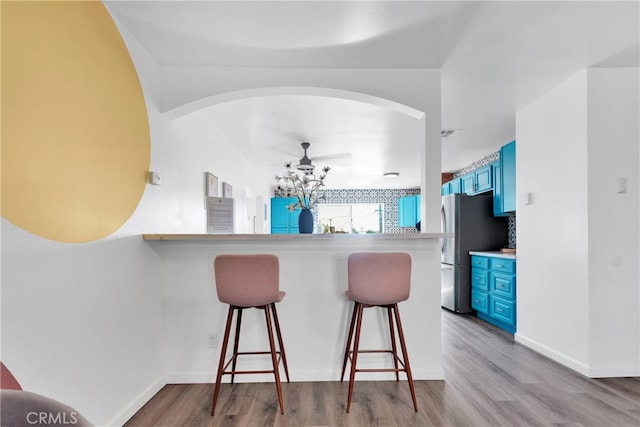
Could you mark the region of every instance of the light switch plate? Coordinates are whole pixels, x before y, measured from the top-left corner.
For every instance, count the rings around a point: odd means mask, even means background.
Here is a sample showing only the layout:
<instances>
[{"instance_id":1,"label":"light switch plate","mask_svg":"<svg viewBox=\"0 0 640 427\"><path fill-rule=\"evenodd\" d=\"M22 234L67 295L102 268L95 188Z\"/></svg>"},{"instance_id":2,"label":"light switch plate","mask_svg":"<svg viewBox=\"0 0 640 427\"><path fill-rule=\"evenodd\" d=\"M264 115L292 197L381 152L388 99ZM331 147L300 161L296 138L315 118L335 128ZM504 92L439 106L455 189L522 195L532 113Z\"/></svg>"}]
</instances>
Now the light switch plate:
<instances>
[{"instance_id":1,"label":"light switch plate","mask_svg":"<svg viewBox=\"0 0 640 427\"><path fill-rule=\"evenodd\" d=\"M159 173L154 171L151 171L150 170L148 179L150 184L155 185L161 185L161 178Z\"/></svg>"}]
</instances>

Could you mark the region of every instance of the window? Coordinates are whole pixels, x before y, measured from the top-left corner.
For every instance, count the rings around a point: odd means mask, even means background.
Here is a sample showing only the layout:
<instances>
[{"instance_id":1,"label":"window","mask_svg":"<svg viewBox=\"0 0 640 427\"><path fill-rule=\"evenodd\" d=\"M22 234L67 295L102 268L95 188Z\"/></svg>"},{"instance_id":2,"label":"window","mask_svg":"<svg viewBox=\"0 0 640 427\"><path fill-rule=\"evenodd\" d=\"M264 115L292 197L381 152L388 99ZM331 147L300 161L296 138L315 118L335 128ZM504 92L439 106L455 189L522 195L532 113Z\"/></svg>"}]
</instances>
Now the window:
<instances>
[{"instance_id":1,"label":"window","mask_svg":"<svg viewBox=\"0 0 640 427\"><path fill-rule=\"evenodd\" d=\"M318 220L322 227L323 232L327 233L331 232L338 233L358 234L373 233L383 233L383 204L318 204Z\"/></svg>"}]
</instances>

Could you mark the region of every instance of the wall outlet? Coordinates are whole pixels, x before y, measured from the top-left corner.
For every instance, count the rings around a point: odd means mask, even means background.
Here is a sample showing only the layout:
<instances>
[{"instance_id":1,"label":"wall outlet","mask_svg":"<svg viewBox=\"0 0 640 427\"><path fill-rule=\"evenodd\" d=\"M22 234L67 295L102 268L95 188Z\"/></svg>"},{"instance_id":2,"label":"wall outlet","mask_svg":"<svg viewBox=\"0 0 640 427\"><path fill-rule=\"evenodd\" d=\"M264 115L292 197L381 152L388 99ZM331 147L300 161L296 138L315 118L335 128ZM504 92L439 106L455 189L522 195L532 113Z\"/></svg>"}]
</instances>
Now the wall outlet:
<instances>
[{"instance_id":1,"label":"wall outlet","mask_svg":"<svg viewBox=\"0 0 640 427\"><path fill-rule=\"evenodd\" d=\"M213 333L209 333L207 339L207 345L209 349L213 349L217 347L217 343L218 339L217 338L217 334Z\"/></svg>"}]
</instances>

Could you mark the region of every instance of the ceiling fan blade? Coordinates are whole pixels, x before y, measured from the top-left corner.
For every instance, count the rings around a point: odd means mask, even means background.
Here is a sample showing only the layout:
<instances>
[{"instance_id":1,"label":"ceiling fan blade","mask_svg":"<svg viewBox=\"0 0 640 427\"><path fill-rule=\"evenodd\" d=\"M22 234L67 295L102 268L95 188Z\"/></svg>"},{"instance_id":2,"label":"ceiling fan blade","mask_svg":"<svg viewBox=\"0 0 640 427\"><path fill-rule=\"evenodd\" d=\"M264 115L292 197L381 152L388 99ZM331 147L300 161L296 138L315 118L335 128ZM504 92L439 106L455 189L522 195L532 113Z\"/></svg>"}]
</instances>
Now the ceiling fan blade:
<instances>
[{"instance_id":1,"label":"ceiling fan blade","mask_svg":"<svg viewBox=\"0 0 640 427\"><path fill-rule=\"evenodd\" d=\"M339 153L329 154L317 156L312 156L312 161L323 161L327 160L346 159L352 159L353 157L351 153L346 152L344 153Z\"/></svg>"}]
</instances>

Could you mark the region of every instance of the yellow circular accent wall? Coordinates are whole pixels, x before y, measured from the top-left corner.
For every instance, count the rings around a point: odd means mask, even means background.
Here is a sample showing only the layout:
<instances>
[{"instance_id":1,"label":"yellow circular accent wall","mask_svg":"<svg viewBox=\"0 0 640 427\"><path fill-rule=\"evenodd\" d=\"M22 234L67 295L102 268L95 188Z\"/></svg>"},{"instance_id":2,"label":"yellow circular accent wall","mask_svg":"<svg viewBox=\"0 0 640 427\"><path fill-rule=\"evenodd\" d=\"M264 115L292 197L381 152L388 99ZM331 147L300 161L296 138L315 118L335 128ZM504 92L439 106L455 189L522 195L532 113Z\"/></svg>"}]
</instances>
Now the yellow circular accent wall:
<instances>
[{"instance_id":1,"label":"yellow circular accent wall","mask_svg":"<svg viewBox=\"0 0 640 427\"><path fill-rule=\"evenodd\" d=\"M101 2L11 2L1 1L1 215L24 230L47 239L63 242L86 242L98 240L114 232L126 222L135 210L144 192L150 158L149 124L142 88L128 51L120 34L109 13Z\"/></svg>"}]
</instances>

